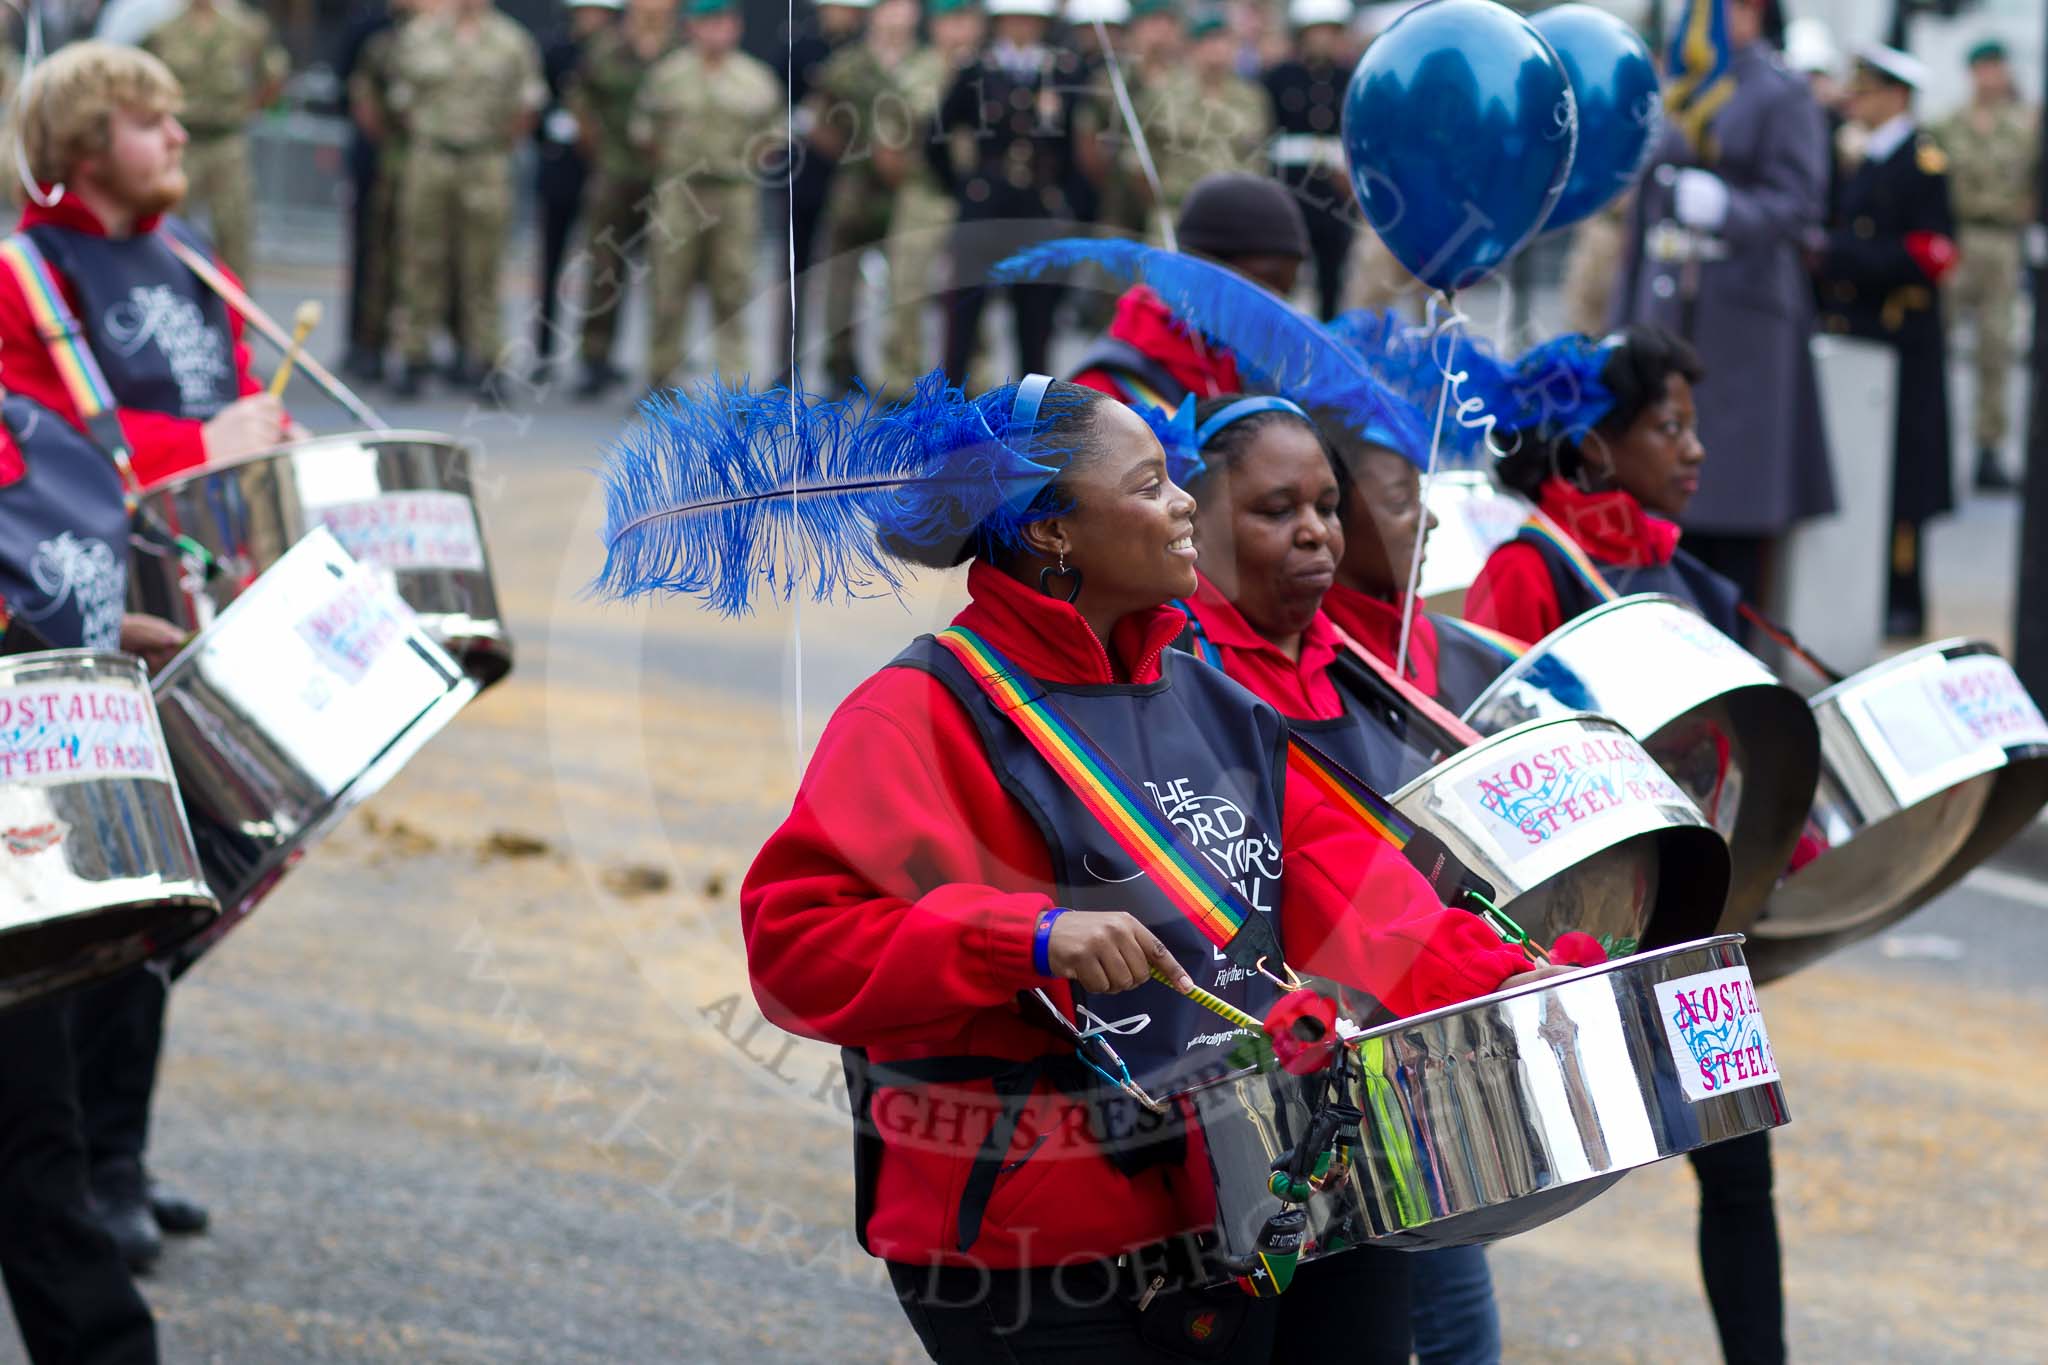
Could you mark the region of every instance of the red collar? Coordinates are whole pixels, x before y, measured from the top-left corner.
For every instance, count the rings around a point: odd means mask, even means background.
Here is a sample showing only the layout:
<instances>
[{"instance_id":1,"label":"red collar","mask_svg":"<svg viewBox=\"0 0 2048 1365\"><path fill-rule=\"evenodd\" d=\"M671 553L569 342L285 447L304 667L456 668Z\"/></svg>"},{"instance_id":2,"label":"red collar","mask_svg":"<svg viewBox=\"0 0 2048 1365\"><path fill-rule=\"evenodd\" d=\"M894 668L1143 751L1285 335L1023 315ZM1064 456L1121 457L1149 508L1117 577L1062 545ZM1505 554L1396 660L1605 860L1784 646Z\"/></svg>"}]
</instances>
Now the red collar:
<instances>
[{"instance_id":1,"label":"red collar","mask_svg":"<svg viewBox=\"0 0 2048 1365\"><path fill-rule=\"evenodd\" d=\"M1299 660L1290 659L1282 650L1257 632L1247 621L1237 607L1222 594L1205 575L1198 573L1198 589L1188 605L1199 618L1205 635L1219 648L1263 655L1275 666L1295 671L1305 679L1316 677L1328 670L1339 649L1338 635L1327 616L1320 610L1303 631Z\"/></svg>"},{"instance_id":2,"label":"red collar","mask_svg":"<svg viewBox=\"0 0 2048 1365\"><path fill-rule=\"evenodd\" d=\"M1397 659L1403 610L1400 602L1384 600L1337 583L1324 595L1323 613L1390 669ZM1411 633L1406 677L1420 691L1433 697L1437 694L1437 642L1434 624L1427 612L1417 611Z\"/></svg>"},{"instance_id":3,"label":"red collar","mask_svg":"<svg viewBox=\"0 0 2048 1365\"><path fill-rule=\"evenodd\" d=\"M1669 564L1679 544L1680 528L1674 523L1647 513L1633 496L1622 489L1588 494L1553 476L1541 486L1540 508L1582 547L1595 560L1620 567L1639 568Z\"/></svg>"},{"instance_id":4,"label":"red collar","mask_svg":"<svg viewBox=\"0 0 2048 1365\"><path fill-rule=\"evenodd\" d=\"M979 633L1028 675L1050 682L1090 684L1149 683L1159 679L1159 656L1185 628L1186 615L1176 608L1163 606L1125 616L1114 627L1110 644L1123 664L1124 678L1117 677L1108 652L1076 607L1038 592L979 559L970 566L967 585L972 600L954 621Z\"/></svg>"},{"instance_id":5,"label":"red collar","mask_svg":"<svg viewBox=\"0 0 2048 1365\"><path fill-rule=\"evenodd\" d=\"M1107 335L1128 344L1155 361L1198 398L1239 392L1243 388L1232 353L1222 346L1201 340L1173 313L1155 292L1142 285L1131 288L1120 299Z\"/></svg>"},{"instance_id":6,"label":"red collar","mask_svg":"<svg viewBox=\"0 0 2048 1365\"><path fill-rule=\"evenodd\" d=\"M79 196L67 192L54 206L46 207L32 201L25 204L17 230L46 225L59 227L98 237L110 236L105 225ZM132 235L140 238L154 232L163 219L160 213L137 218ZM43 186L46 196L53 187Z\"/></svg>"}]
</instances>

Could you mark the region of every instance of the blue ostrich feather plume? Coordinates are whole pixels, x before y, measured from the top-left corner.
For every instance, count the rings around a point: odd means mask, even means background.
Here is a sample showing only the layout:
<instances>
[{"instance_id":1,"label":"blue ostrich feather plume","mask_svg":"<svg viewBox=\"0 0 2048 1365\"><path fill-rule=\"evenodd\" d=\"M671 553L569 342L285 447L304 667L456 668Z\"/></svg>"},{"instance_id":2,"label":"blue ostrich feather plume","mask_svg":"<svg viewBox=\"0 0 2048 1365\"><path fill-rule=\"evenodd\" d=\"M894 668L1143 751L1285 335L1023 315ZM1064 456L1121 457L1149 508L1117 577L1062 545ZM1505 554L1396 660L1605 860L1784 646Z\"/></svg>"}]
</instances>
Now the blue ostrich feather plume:
<instances>
[{"instance_id":1,"label":"blue ostrich feather plume","mask_svg":"<svg viewBox=\"0 0 2048 1365\"><path fill-rule=\"evenodd\" d=\"M969 400L936 371L919 381L906 401L888 405L863 392L832 400L787 388L758 393L711 382L651 399L641 408L645 420L613 446L601 475L606 494L605 561L592 589L617 600L661 593L696 595L722 615L744 614L762 588L786 601L804 584L816 601L900 590L906 554L950 537L1013 536L1060 465L1034 433L1007 431L1014 385Z\"/></svg>"},{"instance_id":2,"label":"blue ostrich feather plume","mask_svg":"<svg viewBox=\"0 0 2048 1365\"><path fill-rule=\"evenodd\" d=\"M1173 412L1140 399L1127 404L1146 422L1160 442L1165 453L1169 478L1176 484L1184 487L1203 472L1205 464L1196 435L1196 418L1197 400L1189 394Z\"/></svg>"},{"instance_id":3,"label":"blue ostrich feather plume","mask_svg":"<svg viewBox=\"0 0 2048 1365\"><path fill-rule=\"evenodd\" d=\"M1352 348L1339 342L1321 324L1262 286L1220 265L1124 239L1059 239L1023 250L997 265L991 279L1011 283L1062 271L1079 264L1092 264L1114 276L1152 288L1176 316L1199 333L1232 352L1241 374L1263 389L1289 397L1322 420L1338 421L1357 439L1385 444L1401 420L1380 384Z\"/></svg>"},{"instance_id":4,"label":"blue ostrich feather plume","mask_svg":"<svg viewBox=\"0 0 2048 1365\"><path fill-rule=\"evenodd\" d=\"M1514 366L1513 388L1523 416L1523 429L1534 429L1547 438L1564 437L1578 441L1613 409L1615 398L1599 377L1619 341L1618 337L1599 340L1575 333L1557 337L1527 351Z\"/></svg>"},{"instance_id":5,"label":"blue ostrich feather plume","mask_svg":"<svg viewBox=\"0 0 2048 1365\"><path fill-rule=\"evenodd\" d=\"M1354 310L1332 320L1328 329L1351 346L1406 410L1411 423L1422 431L1425 452L1441 406L1444 413L1441 444L1452 459L1477 462L1499 452L1488 446L1493 432L1511 433L1525 426L1514 366L1503 360L1490 346L1464 329L1438 333L1411 323L1392 311ZM1442 391L1448 369L1459 378L1447 404Z\"/></svg>"}]
</instances>

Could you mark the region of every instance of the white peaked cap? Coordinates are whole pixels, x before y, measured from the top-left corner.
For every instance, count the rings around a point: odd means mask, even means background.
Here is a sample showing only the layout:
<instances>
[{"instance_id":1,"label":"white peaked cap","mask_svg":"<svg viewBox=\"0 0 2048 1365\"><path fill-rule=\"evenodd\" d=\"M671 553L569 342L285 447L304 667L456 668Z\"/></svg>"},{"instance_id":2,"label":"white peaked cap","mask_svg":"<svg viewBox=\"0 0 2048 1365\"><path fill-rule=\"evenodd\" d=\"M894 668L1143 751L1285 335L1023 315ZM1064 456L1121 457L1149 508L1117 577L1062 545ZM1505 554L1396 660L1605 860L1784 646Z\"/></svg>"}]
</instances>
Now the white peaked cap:
<instances>
[{"instance_id":1,"label":"white peaked cap","mask_svg":"<svg viewBox=\"0 0 2048 1365\"><path fill-rule=\"evenodd\" d=\"M1351 0L1291 0L1288 10L1288 21L1294 27L1299 28L1319 24L1349 25L1353 21L1355 11Z\"/></svg>"},{"instance_id":2,"label":"white peaked cap","mask_svg":"<svg viewBox=\"0 0 2048 1365\"><path fill-rule=\"evenodd\" d=\"M1090 24L1099 20L1106 24L1123 25L1129 22L1131 15L1129 0L1066 0L1065 18L1072 24Z\"/></svg>"},{"instance_id":3,"label":"white peaked cap","mask_svg":"<svg viewBox=\"0 0 2048 1365\"><path fill-rule=\"evenodd\" d=\"M1917 91L1925 88L1931 74L1925 63L1907 53L1891 47L1878 44L1871 44L1857 49L1856 60Z\"/></svg>"}]
</instances>

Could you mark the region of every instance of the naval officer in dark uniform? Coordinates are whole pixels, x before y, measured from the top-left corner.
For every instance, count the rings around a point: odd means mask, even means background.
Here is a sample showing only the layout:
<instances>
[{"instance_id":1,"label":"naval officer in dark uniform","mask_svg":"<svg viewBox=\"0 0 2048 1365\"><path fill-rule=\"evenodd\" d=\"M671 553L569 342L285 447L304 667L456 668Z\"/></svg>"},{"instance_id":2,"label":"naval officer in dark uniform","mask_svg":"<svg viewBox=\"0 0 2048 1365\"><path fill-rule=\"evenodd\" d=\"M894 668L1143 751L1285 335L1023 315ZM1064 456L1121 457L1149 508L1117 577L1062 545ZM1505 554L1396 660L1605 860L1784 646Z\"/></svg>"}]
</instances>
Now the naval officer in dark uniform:
<instances>
[{"instance_id":1,"label":"naval officer in dark uniform","mask_svg":"<svg viewBox=\"0 0 2048 1365\"><path fill-rule=\"evenodd\" d=\"M1265 70L1262 80L1273 106L1276 133L1269 152L1276 177L1292 191L1305 218L1315 267L1319 315L1327 321L1340 309L1344 270L1356 230L1358 211L1348 183L1341 133L1342 104L1351 71L1347 31L1354 15L1351 0L1292 0L1287 15L1295 33L1295 54Z\"/></svg>"},{"instance_id":2,"label":"naval officer in dark uniform","mask_svg":"<svg viewBox=\"0 0 2048 1365\"><path fill-rule=\"evenodd\" d=\"M989 0L990 38L975 59L959 72L941 102L925 149L934 173L959 204L952 245L952 281L945 342L945 370L954 383L964 383L989 293L986 276L995 264L1025 246L1072 232L1075 215L1066 190L1081 167L1096 164L1088 144L1093 135L1081 113L1091 94L1081 59L1074 51L1046 43L1055 0ZM1007 286L1016 329L1015 373L1045 372L1060 284L1032 282ZM956 143L972 143L972 155L956 161Z\"/></svg>"},{"instance_id":3,"label":"naval officer in dark uniform","mask_svg":"<svg viewBox=\"0 0 2048 1365\"><path fill-rule=\"evenodd\" d=\"M1868 134L1861 160L1844 171L1828 230L1813 254L1823 329L1886 343L1899 355L1893 452L1892 532L1888 552L1887 634L1915 638L1926 628L1920 530L1928 519L1952 509L1951 450L1946 351L1939 285L1958 261L1945 155L1915 119L1911 105L1927 69L1908 53L1875 46L1860 52L1848 96L1849 117Z\"/></svg>"}]
</instances>

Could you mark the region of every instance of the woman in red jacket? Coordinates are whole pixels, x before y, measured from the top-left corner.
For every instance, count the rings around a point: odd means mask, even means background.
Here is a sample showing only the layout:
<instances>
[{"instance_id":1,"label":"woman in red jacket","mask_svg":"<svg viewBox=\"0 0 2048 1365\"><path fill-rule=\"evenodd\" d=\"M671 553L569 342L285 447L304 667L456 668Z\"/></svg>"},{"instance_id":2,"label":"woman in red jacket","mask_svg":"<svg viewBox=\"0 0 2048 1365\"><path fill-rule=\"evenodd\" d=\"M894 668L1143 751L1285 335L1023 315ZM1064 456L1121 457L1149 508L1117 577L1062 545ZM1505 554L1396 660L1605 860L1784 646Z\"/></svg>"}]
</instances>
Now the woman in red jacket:
<instances>
[{"instance_id":1,"label":"woman in red jacket","mask_svg":"<svg viewBox=\"0 0 2048 1365\"><path fill-rule=\"evenodd\" d=\"M1175 1360L1267 1360L1279 1316L1267 1300L1192 1292L1184 1252L1211 1213L1214 1189L1199 1134L1170 1100L1161 1119L1124 1096L1156 1101L1224 1069L1237 1033L1149 975L1201 986L1258 1015L1277 995L1262 977L1219 955L1026 738L1010 704L978 682L959 644L1007 661L1022 691L1042 693L1229 882L1248 932L1272 935L1290 965L1361 986L1403 1014L1469 998L1532 974L1471 915L1445 909L1400 855L1283 773L1284 726L1269 706L1168 647L1185 623L1169 603L1194 591L1193 501L1169 480L1160 444L1135 413L1091 391L1038 376L970 402L926 383L910 403L875 415L828 404L795 412L788 394L683 400L663 417L654 454L622 454L612 476L606 587L620 593L678 584L736 608L761 580L752 528L731 487L788 489L786 470L756 471L735 445L804 451L805 467L852 503L871 540L831 551L835 574L887 573L872 547L930 566L968 562L971 601L943 640L922 639L851 694L822 734L787 821L765 844L744 882L741 910L755 995L771 1021L847 1048L857 1123L856 1216L863 1245L886 1261L905 1310L934 1359ZM682 507L703 515L678 531L658 529ZM804 534L833 516L806 499ZM758 505L762 516L793 502L787 491Z\"/></svg>"},{"instance_id":2,"label":"woman in red jacket","mask_svg":"<svg viewBox=\"0 0 2048 1365\"><path fill-rule=\"evenodd\" d=\"M1678 521L1699 486L1706 454L1698 435L1693 387L1705 376L1697 355L1686 341L1659 327L1641 324L1598 343L1573 335L1548 343L1519 362L1508 391L1574 395L1574 403L1544 412L1502 417L1504 427L1518 427L1496 469L1501 482L1534 502L1552 527L1528 527L1494 552L1466 595L1466 613L1473 621L1520 639L1538 640L1607 597L1576 561L1582 554L1614 593L1667 593L1690 602L1726 634L1740 635L1736 587L1681 548ZM1570 541L1570 550L1557 541L1552 526Z\"/></svg>"}]
</instances>

